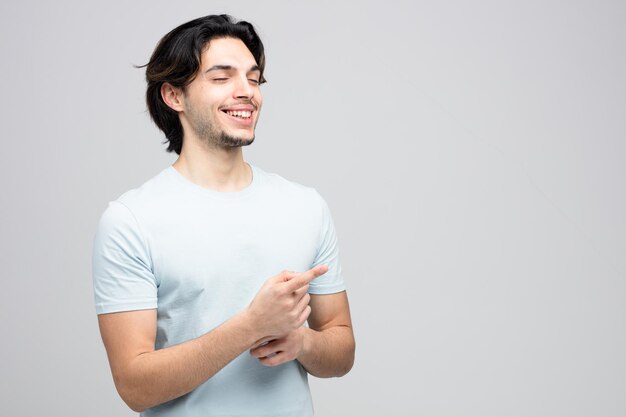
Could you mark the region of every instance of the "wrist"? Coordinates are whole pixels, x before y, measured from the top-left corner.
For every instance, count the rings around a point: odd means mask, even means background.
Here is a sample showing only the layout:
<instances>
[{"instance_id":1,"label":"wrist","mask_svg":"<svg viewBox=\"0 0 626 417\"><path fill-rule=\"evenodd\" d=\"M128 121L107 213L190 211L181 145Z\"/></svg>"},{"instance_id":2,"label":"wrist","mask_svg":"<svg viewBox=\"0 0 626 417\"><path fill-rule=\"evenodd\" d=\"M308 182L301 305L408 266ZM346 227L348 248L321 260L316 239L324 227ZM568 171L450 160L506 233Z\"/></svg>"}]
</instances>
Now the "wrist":
<instances>
[{"instance_id":1,"label":"wrist","mask_svg":"<svg viewBox=\"0 0 626 417\"><path fill-rule=\"evenodd\" d=\"M239 324L241 331L246 334L251 346L257 344L266 335L262 335L259 331L259 327L255 319L254 314L250 312L248 308L247 308L234 317Z\"/></svg>"},{"instance_id":2,"label":"wrist","mask_svg":"<svg viewBox=\"0 0 626 417\"><path fill-rule=\"evenodd\" d=\"M299 353L297 359L304 358L308 356L312 350L312 339L314 331L307 327L303 326L298 329L301 336L301 348Z\"/></svg>"}]
</instances>

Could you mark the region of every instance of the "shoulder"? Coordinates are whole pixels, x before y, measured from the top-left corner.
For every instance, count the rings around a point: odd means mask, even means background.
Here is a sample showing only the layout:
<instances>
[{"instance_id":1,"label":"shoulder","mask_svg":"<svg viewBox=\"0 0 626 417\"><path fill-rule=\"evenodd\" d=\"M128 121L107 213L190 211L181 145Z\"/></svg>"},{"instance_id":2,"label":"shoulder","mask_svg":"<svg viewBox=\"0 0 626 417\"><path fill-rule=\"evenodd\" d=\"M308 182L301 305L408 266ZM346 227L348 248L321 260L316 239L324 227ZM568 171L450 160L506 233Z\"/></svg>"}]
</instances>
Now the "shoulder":
<instances>
[{"instance_id":1,"label":"shoulder","mask_svg":"<svg viewBox=\"0 0 626 417\"><path fill-rule=\"evenodd\" d=\"M127 233L132 230L136 230L141 228L140 226L146 224L152 213L156 212L158 208L163 205L163 199L169 194L168 190L168 179L166 173L167 169L163 171L146 181L138 187L128 190L115 199L110 201L104 210L100 218L98 234L107 234L115 231Z\"/></svg>"},{"instance_id":2,"label":"shoulder","mask_svg":"<svg viewBox=\"0 0 626 417\"><path fill-rule=\"evenodd\" d=\"M153 206L159 200L163 199L164 195L168 195L168 189L172 189L172 184L171 177L168 172L169 168L166 168L156 175L146 181L138 187L128 190L113 201L124 206L132 212L139 210L146 206Z\"/></svg>"},{"instance_id":3,"label":"shoulder","mask_svg":"<svg viewBox=\"0 0 626 417\"><path fill-rule=\"evenodd\" d=\"M263 184L266 184L267 196L271 195L273 199L286 207L290 207L292 211L295 211L307 216L309 221L325 229L331 218L330 209L326 201L320 193L313 187L301 184L290 180L276 173L269 173L255 167L262 177Z\"/></svg>"},{"instance_id":4,"label":"shoulder","mask_svg":"<svg viewBox=\"0 0 626 417\"><path fill-rule=\"evenodd\" d=\"M254 169L262 178L262 180L265 184L267 189L282 196L291 200L305 202L308 204L314 203L318 205L324 204L324 200L317 190L313 187L301 184L286 178L276 173L271 173L263 170L255 165Z\"/></svg>"}]
</instances>

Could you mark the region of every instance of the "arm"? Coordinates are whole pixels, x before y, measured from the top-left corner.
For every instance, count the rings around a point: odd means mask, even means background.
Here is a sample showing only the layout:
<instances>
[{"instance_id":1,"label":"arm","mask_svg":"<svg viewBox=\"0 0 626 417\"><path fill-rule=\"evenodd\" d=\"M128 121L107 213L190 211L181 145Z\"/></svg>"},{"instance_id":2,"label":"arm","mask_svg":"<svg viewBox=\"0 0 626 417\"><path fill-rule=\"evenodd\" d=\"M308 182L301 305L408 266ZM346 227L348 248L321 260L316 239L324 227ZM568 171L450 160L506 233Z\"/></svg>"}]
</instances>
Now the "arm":
<instances>
[{"instance_id":1,"label":"arm","mask_svg":"<svg viewBox=\"0 0 626 417\"><path fill-rule=\"evenodd\" d=\"M104 314L98 316L100 330L107 353L116 388L122 398L132 410L138 412L186 394L211 377L236 357L256 342L254 329L249 318L244 312L232 318L205 335L178 345L158 350L154 349L156 333L156 309Z\"/></svg>"},{"instance_id":2,"label":"arm","mask_svg":"<svg viewBox=\"0 0 626 417\"><path fill-rule=\"evenodd\" d=\"M105 314L98 315L101 334L106 348L115 384L120 395L130 408L138 412L184 395L214 375L236 357L254 345L301 327L310 313L308 287L310 280L326 273L326 266L319 266L300 275L286 271L269 279L259 291L248 308L209 332L195 339L163 349L154 350L157 320L155 309Z\"/></svg>"},{"instance_id":3,"label":"arm","mask_svg":"<svg viewBox=\"0 0 626 417\"><path fill-rule=\"evenodd\" d=\"M312 310L308 320L309 328L303 327L304 333L303 348L297 359L310 374L322 378L343 376L349 372L354 363L355 345L347 295L344 291L336 294L320 295L312 295L310 305Z\"/></svg>"},{"instance_id":4,"label":"arm","mask_svg":"<svg viewBox=\"0 0 626 417\"><path fill-rule=\"evenodd\" d=\"M302 327L288 334L265 345L252 349L251 354L259 359L261 363L267 366L275 366L296 358L310 374L322 378L343 376L351 370L354 361L355 345L347 295L344 291L336 294L318 295L312 295L310 303L311 313L308 319L309 328Z\"/></svg>"}]
</instances>

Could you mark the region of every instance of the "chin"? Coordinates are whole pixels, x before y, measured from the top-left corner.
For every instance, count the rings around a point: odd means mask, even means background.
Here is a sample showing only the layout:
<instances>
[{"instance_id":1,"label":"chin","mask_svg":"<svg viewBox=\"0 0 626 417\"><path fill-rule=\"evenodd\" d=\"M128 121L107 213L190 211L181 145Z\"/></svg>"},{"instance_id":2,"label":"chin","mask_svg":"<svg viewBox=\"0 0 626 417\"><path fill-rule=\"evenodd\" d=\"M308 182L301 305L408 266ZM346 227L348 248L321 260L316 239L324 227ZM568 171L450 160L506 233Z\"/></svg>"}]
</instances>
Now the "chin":
<instances>
[{"instance_id":1,"label":"chin","mask_svg":"<svg viewBox=\"0 0 626 417\"><path fill-rule=\"evenodd\" d=\"M236 136L232 136L227 134L223 134L219 139L218 144L222 146L231 148L235 147L250 146L254 141L255 137L254 135L245 137Z\"/></svg>"}]
</instances>

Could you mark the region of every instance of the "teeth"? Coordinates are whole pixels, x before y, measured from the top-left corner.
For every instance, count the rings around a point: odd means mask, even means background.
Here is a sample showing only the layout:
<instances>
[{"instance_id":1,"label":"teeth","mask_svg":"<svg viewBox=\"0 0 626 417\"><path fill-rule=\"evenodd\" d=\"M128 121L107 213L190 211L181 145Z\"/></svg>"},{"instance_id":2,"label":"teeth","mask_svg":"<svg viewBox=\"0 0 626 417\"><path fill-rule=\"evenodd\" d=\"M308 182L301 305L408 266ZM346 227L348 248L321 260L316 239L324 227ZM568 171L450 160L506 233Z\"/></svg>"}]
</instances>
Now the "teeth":
<instances>
[{"instance_id":1,"label":"teeth","mask_svg":"<svg viewBox=\"0 0 626 417\"><path fill-rule=\"evenodd\" d=\"M230 115L235 117L246 118L250 118L251 116L251 112L249 111L226 111L226 113Z\"/></svg>"}]
</instances>

